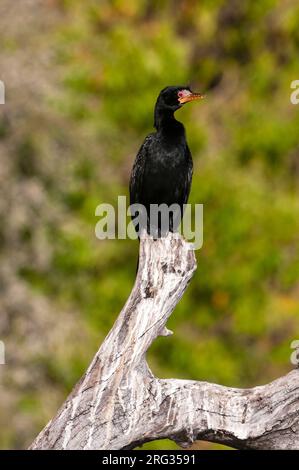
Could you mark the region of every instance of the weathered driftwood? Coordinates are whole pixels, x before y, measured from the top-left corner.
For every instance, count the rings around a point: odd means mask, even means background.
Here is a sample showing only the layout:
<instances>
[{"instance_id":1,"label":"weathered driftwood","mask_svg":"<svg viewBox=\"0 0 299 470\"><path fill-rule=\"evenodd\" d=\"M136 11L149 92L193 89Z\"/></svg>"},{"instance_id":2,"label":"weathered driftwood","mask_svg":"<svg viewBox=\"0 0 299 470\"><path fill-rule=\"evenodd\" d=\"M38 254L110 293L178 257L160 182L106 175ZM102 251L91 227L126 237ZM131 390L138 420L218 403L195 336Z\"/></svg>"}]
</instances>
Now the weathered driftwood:
<instances>
[{"instance_id":1,"label":"weathered driftwood","mask_svg":"<svg viewBox=\"0 0 299 470\"><path fill-rule=\"evenodd\" d=\"M134 287L127 302L110 332L84 375L55 417L48 424L32 444L31 449L129 449L151 440L169 438L184 446L188 446L197 439L223 443L242 449L299 449L299 371L295 370L268 385L243 390L202 382L172 379L164 380L154 377L147 364L145 355L156 336L172 334L164 325L183 294L196 268L196 261L192 247L179 236L169 235L166 239L154 240L147 236L141 240L139 269Z\"/></svg>"}]
</instances>

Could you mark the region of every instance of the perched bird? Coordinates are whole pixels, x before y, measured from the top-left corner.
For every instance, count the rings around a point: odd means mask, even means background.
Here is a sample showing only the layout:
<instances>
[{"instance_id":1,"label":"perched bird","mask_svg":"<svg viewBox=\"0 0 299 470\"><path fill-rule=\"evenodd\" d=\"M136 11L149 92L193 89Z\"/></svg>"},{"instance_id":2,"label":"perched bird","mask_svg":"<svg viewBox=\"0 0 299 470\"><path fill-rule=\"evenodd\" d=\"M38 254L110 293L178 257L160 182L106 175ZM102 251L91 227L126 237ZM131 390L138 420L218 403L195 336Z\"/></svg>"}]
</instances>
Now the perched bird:
<instances>
[{"instance_id":1,"label":"perched bird","mask_svg":"<svg viewBox=\"0 0 299 470\"><path fill-rule=\"evenodd\" d=\"M140 235L142 228L153 236L158 237L177 230L183 215L183 207L187 202L191 186L193 167L192 157L187 143L183 124L175 119L174 113L186 103L203 98L202 94L192 92L189 87L179 86L168 86L161 91L156 102L154 113L154 125L156 132L149 134L145 139L136 157L130 180L130 205L135 204L142 205L146 212L145 218L137 217L138 212L134 214L131 209L132 218L136 231ZM164 204L167 208L174 207L166 222L161 220L161 216L153 211L151 215L151 207L156 208Z\"/></svg>"}]
</instances>

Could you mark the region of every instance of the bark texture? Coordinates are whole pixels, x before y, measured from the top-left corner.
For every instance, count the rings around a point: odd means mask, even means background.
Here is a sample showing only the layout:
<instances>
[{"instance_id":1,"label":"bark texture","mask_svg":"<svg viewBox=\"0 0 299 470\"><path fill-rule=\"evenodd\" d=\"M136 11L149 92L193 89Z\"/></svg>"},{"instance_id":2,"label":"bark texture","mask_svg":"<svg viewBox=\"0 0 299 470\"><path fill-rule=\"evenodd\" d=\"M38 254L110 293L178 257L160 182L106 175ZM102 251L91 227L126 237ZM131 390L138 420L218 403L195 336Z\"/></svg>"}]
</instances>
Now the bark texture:
<instances>
[{"instance_id":1,"label":"bark texture","mask_svg":"<svg viewBox=\"0 0 299 470\"><path fill-rule=\"evenodd\" d=\"M146 442L157 439L170 438L182 446L188 446L198 439L222 443L241 449L299 449L299 370L294 370L287 375L269 384L249 389L237 389L204 382L171 379L163 380L155 377L147 366L145 355L151 344L158 335L166 336L173 333L166 328L166 322L185 290L196 268L196 260L192 246L177 235L169 234L166 238L157 240L146 236L141 240L139 267L134 287L126 304L86 372L56 415L41 432L29 448L34 449L131 449Z\"/></svg>"}]
</instances>

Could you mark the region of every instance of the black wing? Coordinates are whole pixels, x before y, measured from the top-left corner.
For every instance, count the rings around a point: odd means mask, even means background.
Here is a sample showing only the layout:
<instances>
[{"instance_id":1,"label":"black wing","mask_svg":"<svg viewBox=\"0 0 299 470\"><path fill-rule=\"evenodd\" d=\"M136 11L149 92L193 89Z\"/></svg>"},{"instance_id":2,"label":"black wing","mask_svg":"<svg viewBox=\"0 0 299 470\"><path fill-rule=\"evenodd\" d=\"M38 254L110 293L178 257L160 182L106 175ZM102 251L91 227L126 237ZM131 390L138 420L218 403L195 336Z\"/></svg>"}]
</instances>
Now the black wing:
<instances>
[{"instance_id":1,"label":"black wing","mask_svg":"<svg viewBox=\"0 0 299 470\"><path fill-rule=\"evenodd\" d=\"M183 204L187 204L188 199L190 192L192 180L193 172L193 165L192 156L189 148L187 144L186 148L187 160L187 174L185 180L183 202Z\"/></svg>"},{"instance_id":2,"label":"black wing","mask_svg":"<svg viewBox=\"0 0 299 470\"><path fill-rule=\"evenodd\" d=\"M149 134L145 139L140 149L137 154L131 173L130 184L129 191L130 189L130 205L137 203L143 204L142 197L143 181L146 163L149 148L154 139L154 134Z\"/></svg>"}]
</instances>

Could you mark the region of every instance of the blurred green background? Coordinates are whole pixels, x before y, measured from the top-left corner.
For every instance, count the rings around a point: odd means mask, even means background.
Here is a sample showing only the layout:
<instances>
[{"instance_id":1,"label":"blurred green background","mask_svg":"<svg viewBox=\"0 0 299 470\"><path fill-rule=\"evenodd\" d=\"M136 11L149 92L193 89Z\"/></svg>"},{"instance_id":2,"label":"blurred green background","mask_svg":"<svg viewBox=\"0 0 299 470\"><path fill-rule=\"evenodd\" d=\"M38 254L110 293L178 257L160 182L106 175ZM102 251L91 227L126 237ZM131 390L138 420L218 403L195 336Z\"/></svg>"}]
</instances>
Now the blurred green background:
<instances>
[{"instance_id":1,"label":"blurred green background","mask_svg":"<svg viewBox=\"0 0 299 470\"><path fill-rule=\"evenodd\" d=\"M134 282L138 243L130 240L99 241L95 237L95 207L102 202L116 203L118 194L127 194L129 175L136 153L146 134L152 131L154 102L161 88L167 85L188 84L208 95L204 102L187 106L176 114L186 127L195 167L190 202L204 204L204 246L197 254L198 269L186 293L167 325L176 332L173 337L157 339L149 353L149 365L157 376L213 381L230 386L245 387L266 383L290 370L290 342L299 338L299 106L290 104L291 82L299 77L299 3L295 0L228 0L177 1L121 0L109 1L81 0L2 0L0 8L0 78L6 84L6 104L0 107L0 257L0 338L6 345L6 366L0 366L0 448L25 448L54 414L83 372L121 310ZM170 441L147 444L152 449L176 447Z\"/></svg>"}]
</instances>

